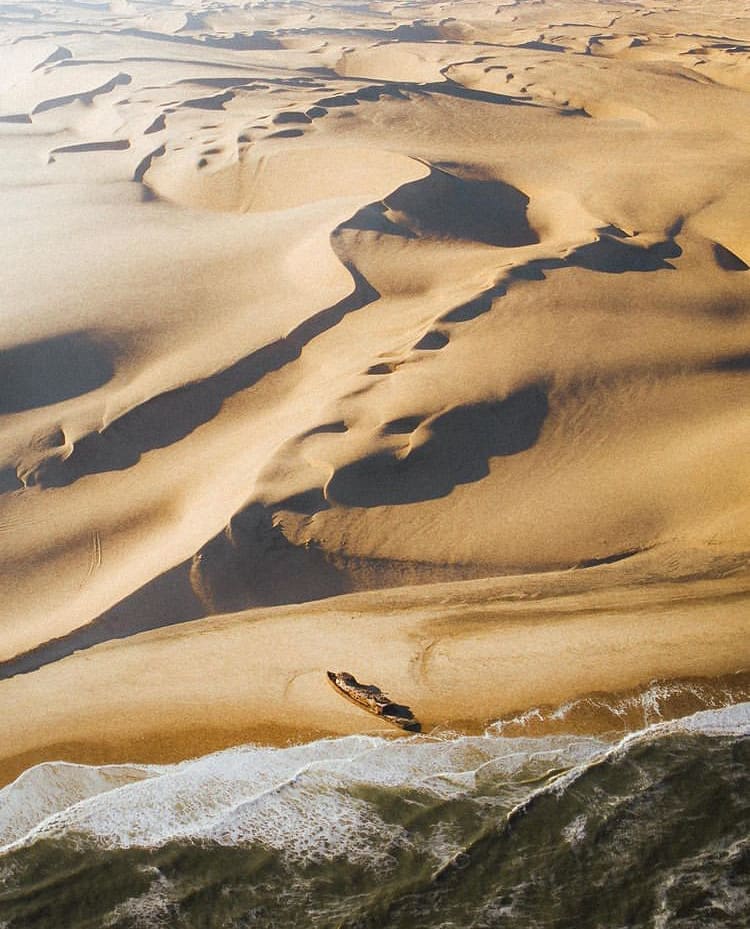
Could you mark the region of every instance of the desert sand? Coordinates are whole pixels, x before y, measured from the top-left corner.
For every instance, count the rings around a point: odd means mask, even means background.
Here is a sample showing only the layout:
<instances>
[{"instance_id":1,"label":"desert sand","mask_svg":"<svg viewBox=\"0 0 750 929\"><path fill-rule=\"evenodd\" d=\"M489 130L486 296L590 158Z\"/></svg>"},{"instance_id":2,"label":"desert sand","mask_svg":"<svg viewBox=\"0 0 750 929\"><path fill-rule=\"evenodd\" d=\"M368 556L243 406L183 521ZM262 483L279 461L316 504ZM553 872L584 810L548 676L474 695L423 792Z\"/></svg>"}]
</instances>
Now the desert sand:
<instances>
[{"instance_id":1,"label":"desert sand","mask_svg":"<svg viewBox=\"0 0 750 929\"><path fill-rule=\"evenodd\" d=\"M431 2L41 1L0 6L0 177L3 259L0 342L0 774L3 781L42 759L167 761L254 739L275 743L383 727L332 693L323 671L344 668L409 702L428 730L479 730L499 717L600 692L632 692L656 679L725 679L750 668L750 3L546 0Z\"/></svg>"}]
</instances>

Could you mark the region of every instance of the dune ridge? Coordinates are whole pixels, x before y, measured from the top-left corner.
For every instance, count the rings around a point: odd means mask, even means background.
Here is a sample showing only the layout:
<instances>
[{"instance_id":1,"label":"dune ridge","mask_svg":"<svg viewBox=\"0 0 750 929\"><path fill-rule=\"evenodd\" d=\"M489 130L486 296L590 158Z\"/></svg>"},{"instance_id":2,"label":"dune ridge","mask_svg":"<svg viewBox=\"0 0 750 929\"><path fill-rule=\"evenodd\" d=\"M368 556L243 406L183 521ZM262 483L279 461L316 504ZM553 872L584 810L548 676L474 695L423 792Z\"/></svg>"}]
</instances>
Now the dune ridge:
<instances>
[{"instance_id":1,"label":"dune ridge","mask_svg":"<svg viewBox=\"0 0 750 929\"><path fill-rule=\"evenodd\" d=\"M90 698L134 656L152 668L164 641L179 641L167 695L173 727L209 630L218 671L222 649L272 649L264 610L287 617L278 633L289 655L274 672L292 687L299 638L316 618L314 669L323 669L345 622L326 598L358 597L373 625L382 622L377 591L396 588L406 616L385 637L355 623L364 653L387 647L403 657L433 608L432 587L497 605L497 591L549 585L580 609L625 578L632 635L646 646L611 687L636 687L659 675L725 674L745 669L749 485L750 234L746 216L750 122L750 6L743 3L592 2L335 3L61 3L0 8L0 181L5 262L0 364L0 704L22 714L44 694L60 694L79 673L87 696L65 704L72 722L66 738L92 752ZM493 690L492 669L511 633L498 621L483 643L491 658L474 669L495 703L448 712L455 681L425 677L425 712L435 725L470 721L607 687L606 677L581 672L550 693L544 681ZM730 613L676 611L639 602L636 591L667 583L674 596L713 583L732 586ZM256 686L233 726L267 734L300 710L283 687L272 711ZM52 748L41 717L29 738L9 733L6 755L41 758ZM239 692L239 673L208 696L203 725L222 743L211 715ZM449 663L459 675L463 618L457 609ZM547 674L562 646L550 629L540 652ZM112 757L135 745L135 729L111 735ZM672 664L660 665L655 641L663 634L676 652ZM299 693L318 707L312 676ZM607 619L593 623L606 654ZM687 653L705 635L699 662ZM145 720L153 693L133 716ZM329 713L321 730L340 732Z\"/></svg>"}]
</instances>

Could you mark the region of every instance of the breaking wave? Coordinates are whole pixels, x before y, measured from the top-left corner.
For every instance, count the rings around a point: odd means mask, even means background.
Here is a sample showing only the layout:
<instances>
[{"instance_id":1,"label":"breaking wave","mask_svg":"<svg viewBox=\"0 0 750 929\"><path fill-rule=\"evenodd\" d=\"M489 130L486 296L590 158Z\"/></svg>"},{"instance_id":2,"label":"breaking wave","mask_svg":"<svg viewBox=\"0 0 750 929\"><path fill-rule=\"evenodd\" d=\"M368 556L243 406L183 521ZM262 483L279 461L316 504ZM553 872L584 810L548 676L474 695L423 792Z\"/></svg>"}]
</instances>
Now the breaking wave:
<instances>
[{"instance_id":1,"label":"breaking wave","mask_svg":"<svg viewBox=\"0 0 750 929\"><path fill-rule=\"evenodd\" d=\"M8 929L108 926L119 929L275 926L290 927L603 927L740 927L750 908L750 703L739 703L657 723L617 737L565 734L508 736L509 721L494 725L482 736L416 736L395 740L356 736L279 749L245 746L174 765L87 766L51 762L28 770L0 793L0 924Z\"/></svg>"}]
</instances>

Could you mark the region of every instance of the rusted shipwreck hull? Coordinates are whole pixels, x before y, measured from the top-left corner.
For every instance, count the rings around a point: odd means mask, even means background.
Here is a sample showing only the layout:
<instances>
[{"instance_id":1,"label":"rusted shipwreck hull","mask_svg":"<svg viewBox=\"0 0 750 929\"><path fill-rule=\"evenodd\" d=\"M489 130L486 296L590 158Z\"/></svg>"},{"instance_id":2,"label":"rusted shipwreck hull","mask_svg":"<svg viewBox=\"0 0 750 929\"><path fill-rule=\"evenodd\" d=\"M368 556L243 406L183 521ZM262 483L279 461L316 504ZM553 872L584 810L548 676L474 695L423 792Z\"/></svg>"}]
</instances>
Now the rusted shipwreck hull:
<instances>
[{"instance_id":1,"label":"rusted shipwreck hull","mask_svg":"<svg viewBox=\"0 0 750 929\"><path fill-rule=\"evenodd\" d=\"M420 723L415 719L411 709L407 706L393 702L378 686L370 684L360 684L352 674L344 671L338 672L328 671L327 676L334 689L340 694L361 708L407 731L418 732L421 728Z\"/></svg>"}]
</instances>

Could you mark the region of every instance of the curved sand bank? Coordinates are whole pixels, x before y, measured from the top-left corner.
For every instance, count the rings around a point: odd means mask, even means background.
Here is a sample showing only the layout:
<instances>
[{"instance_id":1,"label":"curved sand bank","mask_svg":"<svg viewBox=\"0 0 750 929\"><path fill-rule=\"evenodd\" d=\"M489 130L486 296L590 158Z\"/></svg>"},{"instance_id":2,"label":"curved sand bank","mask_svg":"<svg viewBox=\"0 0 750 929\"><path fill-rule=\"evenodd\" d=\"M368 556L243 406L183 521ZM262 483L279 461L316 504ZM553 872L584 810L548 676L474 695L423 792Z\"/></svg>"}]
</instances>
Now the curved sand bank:
<instances>
[{"instance_id":1,"label":"curved sand bank","mask_svg":"<svg viewBox=\"0 0 750 929\"><path fill-rule=\"evenodd\" d=\"M0 757L0 780L6 782L31 765L51 758L91 763L137 761L166 762L252 741L276 744L358 732L398 735L398 731L337 696L324 677L327 669L352 671L364 682L377 683L397 701L410 705L425 732L480 731L495 720L545 705L555 707L596 692L601 699L564 718L565 729L596 731L643 725L646 702L635 700L627 711L611 712L617 693L642 689L657 680L704 678L703 689L720 701L747 694L750 663L750 578L745 572L722 579L632 586L617 568L595 568L585 586L571 574L446 584L346 596L325 601L209 618L97 646L0 684L6 723ZM513 732L552 731L560 725L554 717L513 728ZM683 712L704 707L678 691L675 700Z\"/></svg>"},{"instance_id":2,"label":"curved sand bank","mask_svg":"<svg viewBox=\"0 0 750 929\"><path fill-rule=\"evenodd\" d=\"M41 0L25 16L18 5L0 9L0 189L3 205L3 323L0 345L0 679L23 669L28 675L0 681L0 713L9 720L8 770L45 757L177 756L253 737L280 739L372 725L318 686L321 671L333 663L370 677L415 705L427 725L479 726L493 716L590 692L640 686L655 677L719 675L745 669L742 574L750 547L750 233L744 204L750 191L750 7L741 3L594 2L418 3L388 8L379 3L63 4ZM556 618L495 600L507 589L542 586ZM474 612L491 617L480 629L461 604L470 590ZM434 623L451 625L432 644Z\"/></svg>"}]
</instances>

